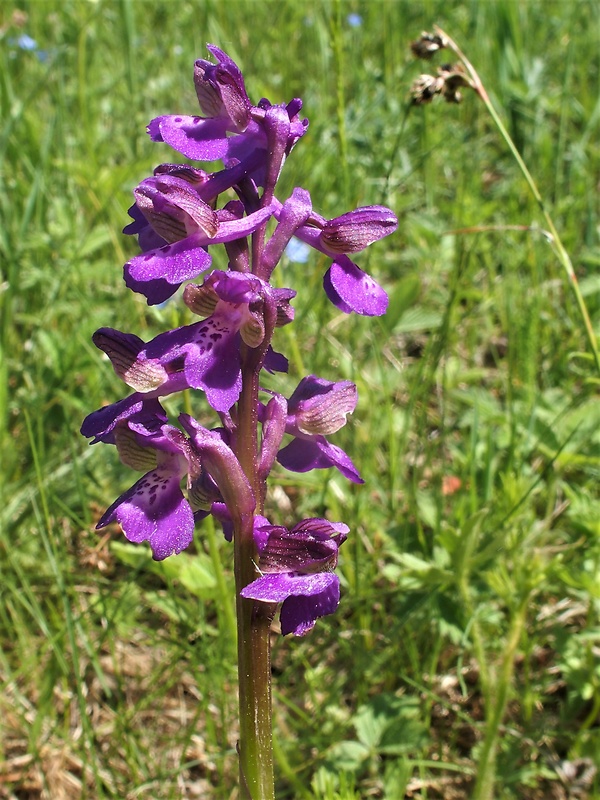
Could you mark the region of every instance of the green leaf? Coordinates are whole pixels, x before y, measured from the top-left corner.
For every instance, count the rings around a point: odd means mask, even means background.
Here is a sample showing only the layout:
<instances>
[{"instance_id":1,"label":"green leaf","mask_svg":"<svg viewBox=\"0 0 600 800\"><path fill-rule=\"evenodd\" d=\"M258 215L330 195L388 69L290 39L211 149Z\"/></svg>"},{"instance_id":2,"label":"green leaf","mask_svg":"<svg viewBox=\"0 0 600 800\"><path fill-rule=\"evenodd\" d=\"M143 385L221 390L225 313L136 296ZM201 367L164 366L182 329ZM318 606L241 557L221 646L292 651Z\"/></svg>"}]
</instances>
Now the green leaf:
<instances>
[{"instance_id":1,"label":"green leaf","mask_svg":"<svg viewBox=\"0 0 600 800\"><path fill-rule=\"evenodd\" d=\"M358 771L369 757L370 753L369 749L363 743L352 741L343 741L330 748L328 755L328 759L335 767L337 771Z\"/></svg>"},{"instance_id":2,"label":"green leaf","mask_svg":"<svg viewBox=\"0 0 600 800\"><path fill-rule=\"evenodd\" d=\"M405 313L417 300L419 296L421 287L419 276L415 273L411 273L400 280L391 294L388 309L385 315L382 319L382 322L388 331L392 331Z\"/></svg>"}]
</instances>

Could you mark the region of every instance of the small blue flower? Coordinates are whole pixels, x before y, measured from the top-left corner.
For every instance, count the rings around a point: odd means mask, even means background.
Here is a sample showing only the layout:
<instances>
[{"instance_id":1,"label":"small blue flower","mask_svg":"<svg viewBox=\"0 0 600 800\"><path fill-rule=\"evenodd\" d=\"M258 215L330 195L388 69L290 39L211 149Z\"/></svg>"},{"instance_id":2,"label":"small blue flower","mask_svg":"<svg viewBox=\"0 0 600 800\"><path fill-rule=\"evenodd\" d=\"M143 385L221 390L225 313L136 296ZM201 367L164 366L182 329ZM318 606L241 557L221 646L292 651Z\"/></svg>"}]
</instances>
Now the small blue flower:
<instances>
[{"instance_id":1,"label":"small blue flower","mask_svg":"<svg viewBox=\"0 0 600 800\"><path fill-rule=\"evenodd\" d=\"M308 262L310 251L310 246L296 238L294 236L289 242L285 249L285 252L289 259L294 263L304 264Z\"/></svg>"},{"instance_id":2,"label":"small blue flower","mask_svg":"<svg viewBox=\"0 0 600 800\"><path fill-rule=\"evenodd\" d=\"M36 55L39 61L44 62L48 60L49 54L46 50L40 50L37 41L27 34L22 34L18 37L8 39L8 43L11 47L15 47L26 52L34 52ZM10 53L11 57L15 57L15 53Z\"/></svg>"},{"instance_id":3,"label":"small blue flower","mask_svg":"<svg viewBox=\"0 0 600 800\"><path fill-rule=\"evenodd\" d=\"M15 43L20 49L28 51L36 51L38 48L38 44L33 38L26 34L21 34L15 41Z\"/></svg>"},{"instance_id":4,"label":"small blue flower","mask_svg":"<svg viewBox=\"0 0 600 800\"><path fill-rule=\"evenodd\" d=\"M362 17L356 13L352 13L347 16L347 23L352 27L359 27L362 25L363 21Z\"/></svg>"}]
</instances>

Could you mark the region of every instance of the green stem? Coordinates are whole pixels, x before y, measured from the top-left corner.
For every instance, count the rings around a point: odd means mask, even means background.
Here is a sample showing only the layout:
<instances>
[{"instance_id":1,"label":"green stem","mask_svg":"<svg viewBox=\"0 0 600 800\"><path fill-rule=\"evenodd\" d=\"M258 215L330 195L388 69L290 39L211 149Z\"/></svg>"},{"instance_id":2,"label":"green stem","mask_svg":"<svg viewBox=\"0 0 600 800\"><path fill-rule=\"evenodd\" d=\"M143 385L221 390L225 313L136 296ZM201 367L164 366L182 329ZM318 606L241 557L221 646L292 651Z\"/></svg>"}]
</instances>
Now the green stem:
<instances>
[{"instance_id":1,"label":"green stem","mask_svg":"<svg viewBox=\"0 0 600 800\"><path fill-rule=\"evenodd\" d=\"M272 612L270 606L240 597L240 591L259 576L256 567L257 555L253 534L253 517L249 516L234 520L234 557L238 642L238 668L240 723L239 751L241 799L246 800L274 800L274 788L270 646L270 627ZM241 465L253 488L257 504L256 513L262 513L264 490L257 474L258 447L257 434L258 372L255 362L257 354L244 346L242 350L242 390L238 406L238 429L236 453Z\"/></svg>"},{"instance_id":2,"label":"green stem","mask_svg":"<svg viewBox=\"0 0 600 800\"><path fill-rule=\"evenodd\" d=\"M547 228L551 245L558 259L565 271L575 296L579 311L583 321L588 341L598 371L600 374L600 353L591 321L570 257L564 246L557 230L534 180L507 130L491 102L484 86L476 70L454 41L438 26L434 26L436 33L444 39L448 47L456 54L463 64L471 80L472 87L486 107L521 171L534 198L539 206Z\"/></svg>"},{"instance_id":3,"label":"green stem","mask_svg":"<svg viewBox=\"0 0 600 800\"><path fill-rule=\"evenodd\" d=\"M486 709L491 701L490 692L491 676L487 661L484 643L484 638L481 632L472 597L471 588L469 582L471 571L471 559L478 540L479 530L479 521L473 519L464 533L464 540L456 567L458 590L465 610L465 614L471 625L471 637L476 658L479 667L480 683Z\"/></svg>"},{"instance_id":4,"label":"green stem","mask_svg":"<svg viewBox=\"0 0 600 800\"><path fill-rule=\"evenodd\" d=\"M471 800L494 800L494 790L496 779L496 759L501 726L504 716L513 679L515 654L523 631L529 594L523 599L512 617L499 671L491 667L488 662L484 639L475 611L469 579L471 570L471 559L478 536L478 524L474 523L467 532L462 558L457 565L457 579L459 592L467 615L471 620L471 638L480 673L480 682L484 702L486 722L484 739L479 757L476 782Z\"/></svg>"},{"instance_id":5,"label":"green stem","mask_svg":"<svg viewBox=\"0 0 600 800\"><path fill-rule=\"evenodd\" d=\"M479 759L476 783L471 800L493 800L496 777L496 759L501 726L504 716L513 679L515 655L522 633L525 621L528 597L521 603L513 617L504 650L504 654L499 672L488 696L486 706L486 731Z\"/></svg>"},{"instance_id":6,"label":"green stem","mask_svg":"<svg viewBox=\"0 0 600 800\"><path fill-rule=\"evenodd\" d=\"M205 520L203 526L204 530L207 534L208 546L216 582L220 604L219 612L222 613L224 625L232 641L235 641L236 635L236 622L231 601L231 595L226 583L222 562L219 550L213 517L210 514Z\"/></svg>"},{"instance_id":7,"label":"green stem","mask_svg":"<svg viewBox=\"0 0 600 800\"><path fill-rule=\"evenodd\" d=\"M342 33L342 5L341 0L335 0L334 7L334 13L331 23L331 39L335 62L336 104L337 124L340 148L341 173L343 178L344 192L344 200L349 203L349 185L348 148L345 111L345 100L344 81L346 74L344 62L344 55Z\"/></svg>"}]
</instances>

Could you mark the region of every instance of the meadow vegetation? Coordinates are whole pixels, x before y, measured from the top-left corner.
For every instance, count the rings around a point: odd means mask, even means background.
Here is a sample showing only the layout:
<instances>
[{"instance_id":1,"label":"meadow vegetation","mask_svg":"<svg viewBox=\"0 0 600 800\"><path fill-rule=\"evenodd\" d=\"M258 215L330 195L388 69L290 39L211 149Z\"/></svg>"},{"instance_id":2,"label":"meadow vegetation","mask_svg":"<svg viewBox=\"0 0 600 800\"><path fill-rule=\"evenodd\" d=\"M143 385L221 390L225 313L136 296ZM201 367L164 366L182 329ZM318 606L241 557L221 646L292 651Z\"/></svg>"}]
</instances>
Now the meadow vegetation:
<instances>
[{"instance_id":1,"label":"meadow vegetation","mask_svg":"<svg viewBox=\"0 0 600 800\"><path fill-rule=\"evenodd\" d=\"M294 325L279 332L276 345L290 357L290 375L271 379L285 395L306 372L358 383L358 411L334 440L352 456L367 484L361 488L334 474L282 475L268 500L270 514L284 525L309 515L347 521L352 533L340 555L341 606L304 639L273 637L277 797L301 800L484 798L539 800L600 797L597 755L600 750L600 384L570 284L547 239L539 209L491 119L474 94L464 91L463 103L410 107L409 86L424 68L410 55L409 42L438 22L471 59L537 183L571 258L596 332L600 327L599 218L600 145L599 4L593 0L365 2L227 2L3 0L0 14L0 798L7 800L236 798L236 689L231 548L208 523L198 529L194 549L157 565L145 547L128 545L116 529L93 531L100 514L132 481L111 448L90 448L78 432L83 416L123 393L111 367L90 342L93 331L104 324L148 338L187 320L174 303L152 308L123 287L122 265L137 247L122 234L133 187L161 161L178 160L167 146L149 142L144 125L159 113L196 113L191 67L210 41L227 51L245 71L249 96L280 102L300 95L311 126L282 177L284 189L302 185L322 201L326 218L358 205L385 203L400 217L398 234L373 246L360 264L384 285L392 298L387 316L374 320L339 314L326 300L320 284L326 259L313 251L307 264L286 263L289 285L303 285ZM189 397L190 406L201 414L203 398Z\"/></svg>"}]
</instances>

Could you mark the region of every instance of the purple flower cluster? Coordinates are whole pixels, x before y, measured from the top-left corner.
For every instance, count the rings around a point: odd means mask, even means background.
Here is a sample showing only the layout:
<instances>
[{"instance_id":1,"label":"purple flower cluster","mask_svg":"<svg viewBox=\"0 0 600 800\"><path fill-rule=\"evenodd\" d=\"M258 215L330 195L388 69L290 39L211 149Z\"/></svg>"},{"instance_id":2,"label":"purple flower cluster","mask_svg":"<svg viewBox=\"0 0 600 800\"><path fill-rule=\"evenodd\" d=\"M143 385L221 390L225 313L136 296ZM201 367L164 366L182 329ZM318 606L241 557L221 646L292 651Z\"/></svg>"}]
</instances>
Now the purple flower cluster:
<instances>
[{"instance_id":1,"label":"purple flower cluster","mask_svg":"<svg viewBox=\"0 0 600 800\"><path fill-rule=\"evenodd\" d=\"M166 143L188 159L202 162L221 161L224 168L211 172L186 164L164 163L136 187L126 234L137 235L141 253L124 264L126 286L145 296L149 305L163 303L185 283L181 299L198 321L164 332L146 343L135 334L102 327L92 337L132 392L126 397L87 416L80 431L93 441L114 444L123 463L145 474L109 507L97 527L117 521L131 542L149 541L155 560L179 553L191 543L195 522L212 513L221 523L228 539L244 526L253 532L257 579L242 588L241 596L270 604L281 604L281 631L301 635L311 629L316 619L335 610L339 600L339 581L333 572L348 527L321 519L303 520L289 530L272 524L262 515L266 482L275 461L294 472L335 467L350 481L363 483L349 456L326 438L341 428L357 403L356 387L348 381L331 382L312 375L303 378L289 399L270 391L258 396L260 372L287 372L287 359L271 347L274 330L293 321L293 289L274 287L270 277L293 236L332 259L322 282L328 299L342 312L381 316L388 307L384 290L349 258L396 229L397 219L387 207L363 206L328 221L313 210L309 192L298 187L282 203L274 193L285 160L309 126L299 115L303 104L298 98L280 106L263 99L253 106L246 92L243 77L237 65L215 45L207 46L216 63L201 59L194 65L194 82L202 116L162 116L151 121L147 129L153 141ZM188 414L180 414L177 425L170 422L160 399L188 389L200 390L219 419L219 426L209 431ZM250 471L240 454L247 445L240 432L247 405L239 399L253 379L256 390L251 411L255 427L256 450ZM223 245L227 255L227 270L211 270L212 246Z\"/></svg>"}]
</instances>

